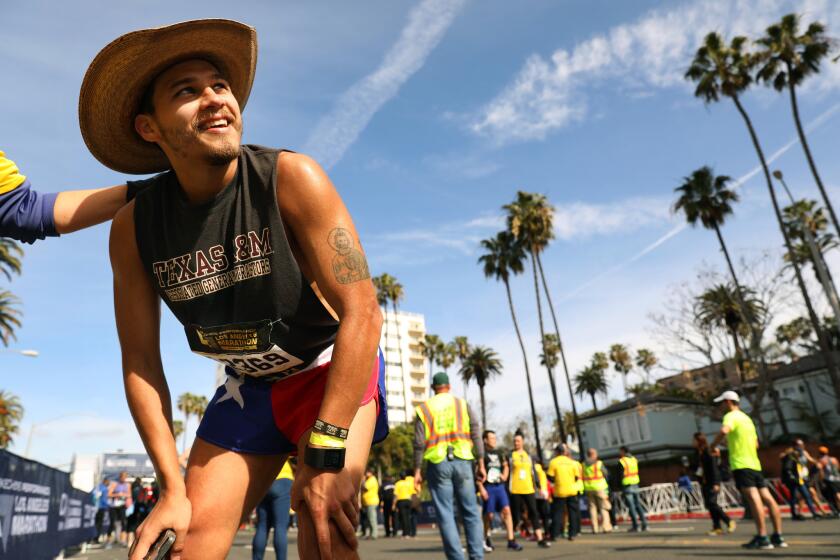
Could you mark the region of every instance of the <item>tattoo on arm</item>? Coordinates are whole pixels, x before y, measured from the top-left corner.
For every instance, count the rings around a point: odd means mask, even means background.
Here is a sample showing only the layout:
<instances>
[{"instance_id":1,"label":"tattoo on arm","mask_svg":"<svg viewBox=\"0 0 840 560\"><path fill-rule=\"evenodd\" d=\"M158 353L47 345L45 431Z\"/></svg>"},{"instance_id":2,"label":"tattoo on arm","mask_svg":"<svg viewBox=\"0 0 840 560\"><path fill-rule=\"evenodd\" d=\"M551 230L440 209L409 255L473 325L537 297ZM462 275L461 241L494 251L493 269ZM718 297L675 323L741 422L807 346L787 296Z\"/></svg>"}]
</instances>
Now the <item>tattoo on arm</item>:
<instances>
[{"instance_id":1,"label":"tattoo on arm","mask_svg":"<svg viewBox=\"0 0 840 560\"><path fill-rule=\"evenodd\" d=\"M351 233L346 229L338 227L331 230L328 236L328 243L336 252L332 260L332 268L336 281L342 284L347 284L370 278L368 266L364 256L356 247Z\"/></svg>"}]
</instances>

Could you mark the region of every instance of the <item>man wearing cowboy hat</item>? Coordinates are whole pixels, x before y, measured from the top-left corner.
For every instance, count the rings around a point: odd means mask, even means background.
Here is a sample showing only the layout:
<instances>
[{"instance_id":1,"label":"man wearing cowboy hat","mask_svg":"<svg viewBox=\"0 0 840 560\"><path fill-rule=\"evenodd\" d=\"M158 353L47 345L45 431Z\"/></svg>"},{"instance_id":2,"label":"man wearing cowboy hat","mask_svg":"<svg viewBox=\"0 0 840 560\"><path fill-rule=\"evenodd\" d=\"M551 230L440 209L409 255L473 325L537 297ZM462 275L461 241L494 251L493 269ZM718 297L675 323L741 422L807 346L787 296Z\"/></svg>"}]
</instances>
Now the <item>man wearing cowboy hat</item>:
<instances>
[{"instance_id":1,"label":"man wearing cowboy hat","mask_svg":"<svg viewBox=\"0 0 840 560\"><path fill-rule=\"evenodd\" d=\"M371 443L387 435L383 358L377 351L382 319L358 235L340 196L318 164L302 154L241 144L242 115L253 81L257 55L255 29L231 20L199 20L124 34L104 48L89 66L80 91L79 114L82 136L93 155L110 169L131 174L159 174L149 179L108 188L38 198L11 161L0 158L0 231L33 240L99 223L114 216L110 244L116 317L128 404L161 483L161 500L140 528L129 560L141 560L164 529L175 529L172 559L225 559L241 519L257 505L291 452L302 458L292 492L292 506L300 515L298 546L301 558L358 558L354 528L358 518L357 495ZM226 365L227 380L208 405L190 455L185 482L181 475L172 429L171 403L159 349L160 299L183 325L192 350Z\"/></svg>"}]
</instances>

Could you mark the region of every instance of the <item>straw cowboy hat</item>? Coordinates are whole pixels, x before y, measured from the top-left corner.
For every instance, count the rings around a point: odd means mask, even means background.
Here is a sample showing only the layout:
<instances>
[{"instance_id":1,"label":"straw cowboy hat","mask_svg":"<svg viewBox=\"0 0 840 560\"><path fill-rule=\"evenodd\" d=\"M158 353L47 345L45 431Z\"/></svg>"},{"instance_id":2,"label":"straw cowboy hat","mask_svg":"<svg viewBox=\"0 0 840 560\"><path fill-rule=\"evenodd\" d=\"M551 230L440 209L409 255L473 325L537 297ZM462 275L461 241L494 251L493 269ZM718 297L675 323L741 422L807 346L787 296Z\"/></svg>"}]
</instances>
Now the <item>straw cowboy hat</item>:
<instances>
[{"instance_id":1,"label":"straw cowboy hat","mask_svg":"<svg viewBox=\"0 0 840 560\"><path fill-rule=\"evenodd\" d=\"M205 59L214 64L227 79L241 109L245 107L253 82L257 57L256 29L239 22L222 19L203 19L184 22L162 27L131 32L116 39L99 52L90 65L82 82L79 101L79 121L82 135L91 153L104 165L116 171L129 174L151 174L169 169L170 165L163 152L154 144L144 141L135 131L134 120L139 111L142 96L155 77L174 64L192 58Z\"/></svg>"}]
</instances>

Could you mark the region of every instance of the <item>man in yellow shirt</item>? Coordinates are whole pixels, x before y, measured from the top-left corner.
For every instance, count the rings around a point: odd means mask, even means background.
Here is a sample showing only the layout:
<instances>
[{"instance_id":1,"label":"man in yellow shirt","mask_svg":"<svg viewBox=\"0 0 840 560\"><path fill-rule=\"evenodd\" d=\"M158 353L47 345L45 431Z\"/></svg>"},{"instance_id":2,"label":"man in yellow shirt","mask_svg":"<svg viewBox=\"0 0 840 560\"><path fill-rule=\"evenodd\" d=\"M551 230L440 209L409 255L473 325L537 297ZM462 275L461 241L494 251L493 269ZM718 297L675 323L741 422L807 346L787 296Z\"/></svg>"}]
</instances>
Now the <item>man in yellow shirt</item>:
<instances>
[{"instance_id":1,"label":"man in yellow shirt","mask_svg":"<svg viewBox=\"0 0 840 560\"><path fill-rule=\"evenodd\" d=\"M728 447L730 468L736 486L743 494L745 501L749 505L758 533L752 540L742 546L748 549L772 549L776 547L788 547L782 536L782 528L779 508L769 491L761 470L761 466L757 453L759 444L754 424L750 417L741 410L739 404L739 395L730 389L714 400L720 403L724 413L721 430L716 436L711 446L713 450L726 438ZM769 509L775 532L767 539L764 505Z\"/></svg>"},{"instance_id":2,"label":"man in yellow shirt","mask_svg":"<svg viewBox=\"0 0 840 560\"><path fill-rule=\"evenodd\" d=\"M571 542L580 532L579 486L582 479L582 465L578 462L571 458L571 451L567 444L559 444L556 449L557 455L551 460L546 474L553 482L553 500L551 505L552 519L551 537L555 539L565 533ZM568 522L568 532L564 531L565 524L563 520L564 512Z\"/></svg>"},{"instance_id":3,"label":"man in yellow shirt","mask_svg":"<svg viewBox=\"0 0 840 560\"><path fill-rule=\"evenodd\" d=\"M365 517L370 531L369 538L376 540L378 536L378 523L379 495L379 484L377 479L372 470L368 469L365 475L365 479L362 485L361 499ZM364 537L365 531L363 526L362 533Z\"/></svg>"},{"instance_id":4,"label":"man in yellow shirt","mask_svg":"<svg viewBox=\"0 0 840 560\"><path fill-rule=\"evenodd\" d=\"M411 497L416 493L415 486L415 481L411 471L406 470L402 479L397 481L394 488L395 499L393 509L398 513L398 517L402 531L402 538L407 538L416 536L416 529L412 526L411 513Z\"/></svg>"}]
</instances>

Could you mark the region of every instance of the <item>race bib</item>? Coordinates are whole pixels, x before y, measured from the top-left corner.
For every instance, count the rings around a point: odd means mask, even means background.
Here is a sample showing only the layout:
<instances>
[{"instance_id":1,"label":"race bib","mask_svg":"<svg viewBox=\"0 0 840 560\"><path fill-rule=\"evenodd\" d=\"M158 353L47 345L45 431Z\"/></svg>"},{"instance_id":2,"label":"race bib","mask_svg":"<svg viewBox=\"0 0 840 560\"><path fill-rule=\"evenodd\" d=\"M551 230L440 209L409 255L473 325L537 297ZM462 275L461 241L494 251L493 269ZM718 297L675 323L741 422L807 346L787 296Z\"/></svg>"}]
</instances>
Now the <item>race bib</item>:
<instances>
[{"instance_id":1,"label":"race bib","mask_svg":"<svg viewBox=\"0 0 840 560\"><path fill-rule=\"evenodd\" d=\"M501 470L497 467L490 467L487 472L487 481L490 483L497 483L501 481Z\"/></svg>"},{"instance_id":2,"label":"race bib","mask_svg":"<svg viewBox=\"0 0 840 560\"><path fill-rule=\"evenodd\" d=\"M203 327L189 324L185 329L192 351L215 360L240 374L255 377L286 377L299 371L304 363L301 359L287 352L271 341L271 335L274 324L270 321L264 320L259 322L231 324L214 327Z\"/></svg>"},{"instance_id":3,"label":"race bib","mask_svg":"<svg viewBox=\"0 0 840 560\"><path fill-rule=\"evenodd\" d=\"M526 480L526 478L527 478L525 469L519 469L519 479L522 480Z\"/></svg>"}]
</instances>

